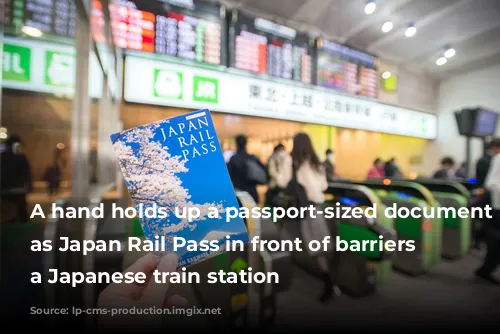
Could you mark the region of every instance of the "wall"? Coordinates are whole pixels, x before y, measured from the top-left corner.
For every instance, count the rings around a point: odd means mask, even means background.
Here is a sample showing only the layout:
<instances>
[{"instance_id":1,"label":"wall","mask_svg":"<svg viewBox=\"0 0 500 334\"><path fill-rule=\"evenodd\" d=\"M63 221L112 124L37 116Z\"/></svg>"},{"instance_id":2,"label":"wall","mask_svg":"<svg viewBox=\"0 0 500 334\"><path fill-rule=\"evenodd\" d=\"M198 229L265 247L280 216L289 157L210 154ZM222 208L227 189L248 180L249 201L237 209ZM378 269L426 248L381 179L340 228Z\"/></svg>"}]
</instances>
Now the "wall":
<instances>
[{"instance_id":1,"label":"wall","mask_svg":"<svg viewBox=\"0 0 500 334\"><path fill-rule=\"evenodd\" d=\"M9 135L18 135L22 138L24 152L30 164L34 181L41 181L47 167L53 163L57 144L62 143L66 149L65 153L67 162L63 171L63 180L71 180L71 163L70 159L71 145L71 122L72 100L53 98L43 95L17 91L4 91L1 98L3 107L2 114L2 126L6 127ZM97 123L98 103L94 101L91 105L91 138L95 142Z\"/></svg>"},{"instance_id":2,"label":"wall","mask_svg":"<svg viewBox=\"0 0 500 334\"><path fill-rule=\"evenodd\" d=\"M366 175L376 157L386 161L395 156L397 163L404 175L408 177L415 176L421 169L421 161L428 140L423 139L371 132L367 131L346 129L338 129L335 149L336 153L335 160L339 176L344 178L359 179L365 179Z\"/></svg>"},{"instance_id":3,"label":"wall","mask_svg":"<svg viewBox=\"0 0 500 334\"><path fill-rule=\"evenodd\" d=\"M322 161L326 160L326 149L335 149L336 128L327 126L311 124L304 124L302 130L309 135L314 148L320 160Z\"/></svg>"},{"instance_id":4,"label":"wall","mask_svg":"<svg viewBox=\"0 0 500 334\"><path fill-rule=\"evenodd\" d=\"M494 66L458 75L441 82L439 89L438 140L428 146L425 159L426 168L433 169L437 167L439 159L445 155L452 156L457 162L461 162L465 160L465 138L459 136L454 117L453 112L466 107L482 106L496 111L500 111L500 65ZM478 140L473 140L472 147L472 167L482 153L482 143ZM500 134L498 128L497 135Z\"/></svg>"},{"instance_id":5,"label":"wall","mask_svg":"<svg viewBox=\"0 0 500 334\"><path fill-rule=\"evenodd\" d=\"M420 73L392 64L381 61L378 64L379 80L382 81L381 76L384 71L388 71L397 77L397 90L394 92L386 92L382 87L382 83L379 83L379 97L380 101L386 103L417 110L432 113L438 112L438 92L439 82L425 74Z\"/></svg>"},{"instance_id":6,"label":"wall","mask_svg":"<svg viewBox=\"0 0 500 334\"><path fill-rule=\"evenodd\" d=\"M438 98L439 100L438 92L439 82L426 75L408 70L400 67L398 70L398 105L409 108L426 112L435 113L438 111Z\"/></svg>"}]
</instances>

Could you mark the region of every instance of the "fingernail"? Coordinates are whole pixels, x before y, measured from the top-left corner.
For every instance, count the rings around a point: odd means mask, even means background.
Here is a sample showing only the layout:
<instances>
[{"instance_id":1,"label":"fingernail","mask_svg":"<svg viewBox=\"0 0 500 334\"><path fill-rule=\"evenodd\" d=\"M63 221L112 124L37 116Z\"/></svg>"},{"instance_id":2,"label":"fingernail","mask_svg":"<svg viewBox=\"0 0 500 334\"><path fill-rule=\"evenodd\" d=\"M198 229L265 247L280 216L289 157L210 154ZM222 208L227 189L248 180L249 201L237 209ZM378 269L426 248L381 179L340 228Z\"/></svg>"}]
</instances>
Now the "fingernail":
<instances>
[{"instance_id":1,"label":"fingernail","mask_svg":"<svg viewBox=\"0 0 500 334\"><path fill-rule=\"evenodd\" d=\"M169 253L162 259L158 267L159 270L162 271L166 272L175 271L177 268L178 263L178 259L177 255L173 253Z\"/></svg>"}]
</instances>

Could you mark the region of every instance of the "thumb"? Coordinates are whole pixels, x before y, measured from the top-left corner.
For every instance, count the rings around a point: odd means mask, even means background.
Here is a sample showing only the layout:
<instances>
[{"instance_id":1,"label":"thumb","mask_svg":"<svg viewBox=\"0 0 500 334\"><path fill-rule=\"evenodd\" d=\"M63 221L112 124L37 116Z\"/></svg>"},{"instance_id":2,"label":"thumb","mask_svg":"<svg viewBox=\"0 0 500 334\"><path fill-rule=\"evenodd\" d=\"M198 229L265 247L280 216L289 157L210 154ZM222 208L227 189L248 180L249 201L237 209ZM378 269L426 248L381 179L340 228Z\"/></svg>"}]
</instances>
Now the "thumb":
<instances>
[{"instance_id":1,"label":"thumb","mask_svg":"<svg viewBox=\"0 0 500 334\"><path fill-rule=\"evenodd\" d=\"M149 281L148 285L144 288L141 298L141 303L149 306L153 306L162 307L165 299L165 296L169 288L170 282L160 283L162 282L156 282L153 276ZM171 273L177 271L178 261L178 257L174 253L170 253L161 259L161 260L157 268L157 270L160 274L165 272L166 273Z\"/></svg>"}]
</instances>

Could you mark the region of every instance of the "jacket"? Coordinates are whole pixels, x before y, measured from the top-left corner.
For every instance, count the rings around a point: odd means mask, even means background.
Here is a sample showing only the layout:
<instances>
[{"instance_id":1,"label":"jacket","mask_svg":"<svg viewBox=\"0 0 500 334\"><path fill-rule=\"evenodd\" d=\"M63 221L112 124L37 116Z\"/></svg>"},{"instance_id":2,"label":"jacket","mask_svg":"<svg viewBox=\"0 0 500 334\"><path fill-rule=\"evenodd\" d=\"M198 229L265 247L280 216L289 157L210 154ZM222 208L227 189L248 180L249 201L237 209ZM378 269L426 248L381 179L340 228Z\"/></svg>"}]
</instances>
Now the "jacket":
<instances>
[{"instance_id":1,"label":"jacket","mask_svg":"<svg viewBox=\"0 0 500 334\"><path fill-rule=\"evenodd\" d=\"M296 173L298 183L304 187L308 198L311 202L318 204L324 203L325 199L324 191L328 188L328 185L323 165L319 172L313 168L309 162L304 162L298 169ZM291 156L287 156L283 163L283 170L278 175L276 181L279 188L286 188L293 177L293 162Z\"/></svg>"}]
</instances>

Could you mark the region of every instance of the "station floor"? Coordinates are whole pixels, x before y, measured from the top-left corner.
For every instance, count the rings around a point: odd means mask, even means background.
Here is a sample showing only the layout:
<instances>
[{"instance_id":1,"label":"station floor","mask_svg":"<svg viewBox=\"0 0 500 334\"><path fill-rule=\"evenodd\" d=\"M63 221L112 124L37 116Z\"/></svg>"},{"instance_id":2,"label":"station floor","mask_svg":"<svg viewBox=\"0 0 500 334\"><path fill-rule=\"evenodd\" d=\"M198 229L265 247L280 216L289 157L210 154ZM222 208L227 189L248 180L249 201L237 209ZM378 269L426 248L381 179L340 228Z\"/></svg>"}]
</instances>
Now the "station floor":
<instances>
[{"instance_id":1,"label":"station floor","mask_svg":"<svg viewBox=\"0 0 500 334\"><path fill-rule=\"evenodd\" d=\"M373 330L377 329L406 331L460 328L477 329L500 321L500 286L493 286L474 277L473 273L482 262L484 252L474 251L459 261L449 261L443 260L428 273L418 277L411 277L393 270L390 282L373 295L359 298L343 295L325 304L318 302L322 287L320 280L299 268L294 266L294 276L290 290L278 296L276 322L271 330L295 331L299 329L324 329ZM176 291L189 299L190 304L199 306L189 287L175 287ZM194 328L204 327L207 320L200 318L190 322ZM495 274L500 279L500 267Z\"/></svg>"}]
</instances>

